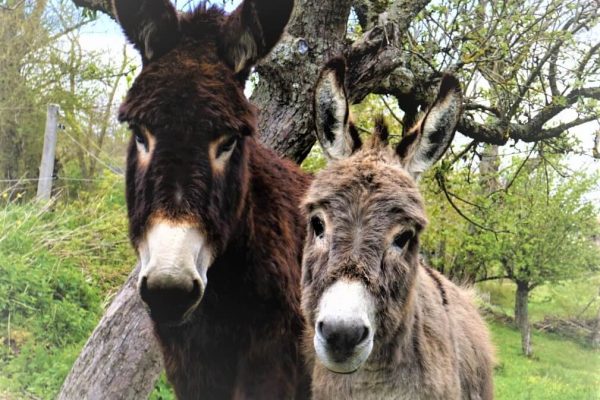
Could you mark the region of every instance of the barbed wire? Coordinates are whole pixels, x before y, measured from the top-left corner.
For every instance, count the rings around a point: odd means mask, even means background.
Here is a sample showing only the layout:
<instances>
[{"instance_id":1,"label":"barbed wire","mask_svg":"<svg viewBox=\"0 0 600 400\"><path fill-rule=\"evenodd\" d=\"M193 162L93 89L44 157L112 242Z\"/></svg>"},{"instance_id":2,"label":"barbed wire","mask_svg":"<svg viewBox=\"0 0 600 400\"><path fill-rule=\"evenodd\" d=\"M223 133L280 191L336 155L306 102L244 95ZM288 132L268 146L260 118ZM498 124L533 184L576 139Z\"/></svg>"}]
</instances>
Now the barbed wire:
<instances>
[{"instance_id":1,"label":"barbed wire","mask_svg":"<svg viewBox=\"0 0 600 400\"><path fill-rule=\"evenodd\" d=\"M31 178L9 179L0 179L0 183L8 183L31 182L36 182L46 180L50 180L73 181L83 181L96 182L103 181L103 178L80 178L70 177L54 176L56 177L40 178ZM124 175L117 175L122 178Z\"/></svg>"},{"instance_id":2,"label":"barbed wire","mask_svg":"<svg viewBox=\"0 0 600 400\"><path fill-rule=\"evenodd\" d=\"M118 176L123 177L123 173L120 172L116 170L114 166L109 165L109 164L98 157L91 152L82 144L72 136L65 130L61 131L72 141L76 144L86 153L108 169L111 172Z\"/></svg>"}]
</instances>

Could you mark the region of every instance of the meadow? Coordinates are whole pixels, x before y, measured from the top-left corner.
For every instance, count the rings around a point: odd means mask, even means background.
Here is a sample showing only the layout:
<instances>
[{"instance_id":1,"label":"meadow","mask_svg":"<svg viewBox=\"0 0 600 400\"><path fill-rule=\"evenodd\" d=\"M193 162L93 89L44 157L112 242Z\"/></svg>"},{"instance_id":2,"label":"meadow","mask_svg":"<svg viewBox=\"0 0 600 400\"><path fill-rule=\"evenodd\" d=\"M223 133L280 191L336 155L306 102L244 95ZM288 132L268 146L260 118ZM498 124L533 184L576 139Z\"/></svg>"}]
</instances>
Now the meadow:
<instances>
[{"instance_id":1,"label":"meadow","mask_svg":"<svg viewBox=\"0 0 600 400\"><path fill-rule=\"evenodd\" d=\"M104 179L93 191L79 190L76 200L55 203L47 207L31 203L3 205L0 212L0 399L50 399L54 398L77 355L114 294L134 265L135 256L128 242L122 180L115 176ZM535 331L533 336L534 356L528 360L520 354L519 332L499 319L490 317L488 321L498 350L498 364L495 375L496 399L600 399L600 352L579 341ZM549 316L576 316L597 293L600 276L594 275L582 280L537 288L531 299L530 313L534 322ZM481 284L479 290L489 302L486 307L493 310L495 315L511 315L514 287L509 282ZM151 398L167 400L173 396L163 376ZM592 317L600 301L596 300L586 311L584 316Z\"/></svg>"}]
</instances>

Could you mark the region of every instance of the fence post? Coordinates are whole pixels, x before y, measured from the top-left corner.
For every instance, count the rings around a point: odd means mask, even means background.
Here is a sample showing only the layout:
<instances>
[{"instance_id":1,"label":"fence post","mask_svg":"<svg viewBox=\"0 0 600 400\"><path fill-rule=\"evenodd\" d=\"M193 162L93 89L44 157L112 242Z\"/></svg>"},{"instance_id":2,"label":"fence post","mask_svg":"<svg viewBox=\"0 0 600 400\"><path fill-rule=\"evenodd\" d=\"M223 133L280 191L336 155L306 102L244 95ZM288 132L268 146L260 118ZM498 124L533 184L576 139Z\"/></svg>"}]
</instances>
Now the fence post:
<instances>
[{"instance_id":1,"label":"fence post","mask_svg":"<svg viewBox=\"0 0 600 400\"><path fill-rule=\"evenodd\" d=\"M36 198L39 200L46 201L50 199L52 187L52 178L54 169L55 153L57 138L58 116L59 106L55 104L49 104L47 107L47 114L44 137L43 153L39 173L39 178Z\"/></svg>"}]
</instances>

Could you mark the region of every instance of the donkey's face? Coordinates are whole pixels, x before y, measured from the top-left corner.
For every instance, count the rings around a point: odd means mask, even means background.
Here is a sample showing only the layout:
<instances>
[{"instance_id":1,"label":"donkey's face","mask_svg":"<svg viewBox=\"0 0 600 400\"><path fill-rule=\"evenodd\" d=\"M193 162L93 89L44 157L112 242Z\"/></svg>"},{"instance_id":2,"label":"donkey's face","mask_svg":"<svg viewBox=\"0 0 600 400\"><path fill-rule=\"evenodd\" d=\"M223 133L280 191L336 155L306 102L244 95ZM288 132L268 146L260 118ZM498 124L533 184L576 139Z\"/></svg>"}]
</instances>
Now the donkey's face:
<instances>
[{"instance_id":1,"label":"donkey's face","mask_svg":"<svg viewBox=\"0 0 600 400\"><path fill-rule=\"evenodd\" d=\"M203 5L192 13L178 14L168 0L114 0L115 13L125 33L142 55L143 67L120 109L119 120L128 122L133 133L128 152L127 171L127 198L131 239L140 256L141 266L138 283L141 296L149 307L154 321L161 323L178 323L185 320L200 302L207 283L207 270L228 246L243 212L248 176L246 142L255 130L255 112L244 96L243 85L251 67L275 45L287 22L293 5L293 0L272 3L266 0L247 0L228 16L216 8L206 9Z\"/></svg>"},{"instance_id":2,"label":"donkey's face","mask_svg":"<svg viewBox=\"0 0 600 400\"><path fill-rule=\"evenodd\" d=\"M455 78L448 76L443 78L438 97L427 114L393 150L387 146L388 132L382 120L377 121L375 132L369 142L362 147L348 120L348 109L343 81L345 68L343 60L336 59L329 63L319 78L315 95L315 113L318 137L326 155L336 161L316 176L305 201L305 210L309 220L303 263L303 312L313 330L313 342L318 360L333 372L353 373L367 360L374 346L385 343L390 336L398 331L405 307L411 300L411 289L415 283L418 261L418 236L426 224L423 202L415 181L419 174L441 157L451 142L461 109L460 88Z\"/></svg>"}]
</instances>

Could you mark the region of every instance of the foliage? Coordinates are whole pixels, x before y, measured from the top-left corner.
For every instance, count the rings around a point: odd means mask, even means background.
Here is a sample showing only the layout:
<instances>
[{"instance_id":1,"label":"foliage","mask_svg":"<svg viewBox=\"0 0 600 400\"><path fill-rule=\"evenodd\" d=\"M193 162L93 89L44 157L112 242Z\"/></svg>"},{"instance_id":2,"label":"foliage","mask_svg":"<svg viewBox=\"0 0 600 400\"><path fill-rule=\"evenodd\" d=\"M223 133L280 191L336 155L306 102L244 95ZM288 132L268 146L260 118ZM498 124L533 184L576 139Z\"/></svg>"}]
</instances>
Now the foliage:
<instances>
[{"instance_id":1,"label":"foliage","mask_svg":"<svg viewBox=\"0 0 600 400\"><path fill-rule=\"evenodd\" d=\"M491 191L482 188L482 175L467 168L441 177L441 170L436 171L425 179L427 208L432 223L426 232L423 242L423 246L430 262L436 267L463 280L488 279L495 276L527 281L534 287L545 282L574 278L583 272L600 268L600 254L592 239L598 232L598 208L585 196L597 187L597 176L577 172L567 176L561 171L566 169L557 158L550 165L547 159L526 159L514 158L495 176L486 176L495 188ZM460 212L471 217L473 224L457 213L452 204L456 205ZM449 198L453 203L448 203L444 197Z\"/></svg>"},{"instance_id":2,"label":"foliage","mask_svg":"<svg viewBox=\"0 0 600 400\"><path fill-rule=\"evenodd\" d=\"M408 50L416 55L411 66L412 71L420 68L434 72L449 70L460 75L466 92L465 117L460 124L462 133L476 140L503 145L509 138L534 142L560 136L569 129L598 119L598 100L600 93L597 85L600 74L600 46L597 34L600 15L597 4L584 0L563 1L559 0L535 0L495 2L479 1L444 0L439 2L432 2L430 6L412 26ZM556 117L563 111L568 109L573 112Z\"/></svg>"},{"instance_id":3,"label":"foliage","mask_svg":"<svg viewBox=\"0 0 600 400\"><path fill-rule=\"evenodd\" d=\"M83 344L93 329L111 295L122 283L134 262L128 241L121 179L109 175L101 184L98 193L79 193L79 199L69 204L58 202L49 211L36 204L10 205L0 210L0 377L0 390L7 388L15 392L29 393L38 397L51 398L58 390Z\"/></svg>"},{"instance_id":4,"label":"foliage","mask_svg":"<svg viewBox=\"0 0 600 400\"><path fill-rule=\"evenodd\" d=\"M159 380L156 382L154 391L150 394L149 400L176 400L173 390L171 386L168 382L165 374L162 373Z\"/></svg>"},{"instance_id":5,"label":"foliage","mask_svg":"<svg viewBox=\"0 0 600 400\"><path fill-rule=\"evenodd\" d=\"M115 103L124 79L136 69L125 52L119 62L108 60L102 52L88 50L82 47L80 29L96 17L92 14L77 9L72 2L64 0L27 1L9 2L10 8L0 8L0 45L4 51L0 55L0 181L0 189L10 187L9 200L14 200L16 193L25 191L24 199L32 196L41 154L47 103L57 103L61 108L60 125L64 128L59 133L55 174L61 178L63 186L84 187L86 182L94 179L100 162L102 168L116 163L107 160L106 150L114 154L116 143L119 155L125 139L124 130L117 127L115 115Z\"/></svg>"}]
</instances>

